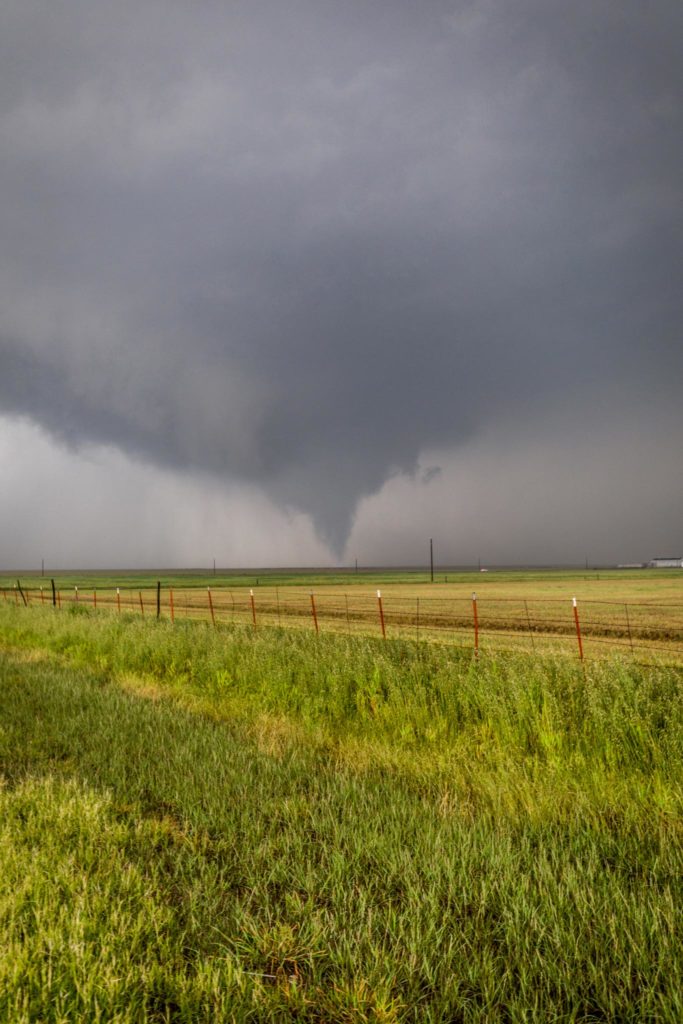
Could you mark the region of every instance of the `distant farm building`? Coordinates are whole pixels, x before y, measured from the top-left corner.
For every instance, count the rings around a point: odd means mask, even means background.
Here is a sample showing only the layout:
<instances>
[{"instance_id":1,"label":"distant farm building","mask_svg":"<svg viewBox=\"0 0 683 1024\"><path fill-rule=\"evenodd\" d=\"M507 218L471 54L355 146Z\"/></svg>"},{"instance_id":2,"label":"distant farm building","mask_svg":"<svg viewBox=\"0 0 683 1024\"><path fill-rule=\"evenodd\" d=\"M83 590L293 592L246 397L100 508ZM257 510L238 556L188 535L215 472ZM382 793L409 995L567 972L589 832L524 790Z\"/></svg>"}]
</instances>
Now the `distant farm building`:
<instances>
[{"instance_id":1,"label":"distant farm building","mask_svg":"<svg viewBox=\"0 0 683 1024\"><path fill-rule=\"evenodd\" d=\"M683 556L678 556L674 557L661 557L655 558L649 563L649 567L656 568L683 568Z\"/></svg>"}]
</instances>

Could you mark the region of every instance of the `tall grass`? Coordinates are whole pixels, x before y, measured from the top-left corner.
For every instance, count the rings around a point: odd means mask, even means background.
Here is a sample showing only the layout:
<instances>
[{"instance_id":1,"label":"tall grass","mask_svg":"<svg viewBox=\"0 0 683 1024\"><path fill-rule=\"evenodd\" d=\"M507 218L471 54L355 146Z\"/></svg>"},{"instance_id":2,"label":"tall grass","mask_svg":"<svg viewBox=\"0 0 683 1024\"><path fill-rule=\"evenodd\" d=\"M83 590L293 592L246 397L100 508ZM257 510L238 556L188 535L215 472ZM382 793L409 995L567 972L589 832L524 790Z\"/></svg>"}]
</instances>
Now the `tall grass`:
<instances>
[{"instance_id":1,"label":"tall grass","mask_svg":"<svg viewBox=\"0 0 683 1024\"><path fill-rule=\"evenodd\" d=\"M619 662L582 669L571 662L482 659L408 645L237 629L217 630L0 607L0 765L6 783L0 794L0 1014L3 1020L228 1021L296 1020L423 1021L677 1021L683 1017L683 949L680 936L682 746L681 673L668 666L644 671Z\"/></svg>"},{"instance_id":2,"label":"tall grass","mask_svg":"<svg viewBox=\"0 0 683 1024\"><path fill-rule=\"evenodd\" d=\"M211 715L297 736L297 726L310 742L333 744L339 753L359 762L380 760L422 777L464 782L468 793L482 790L481 782L493 772L497 794L516 785L549 786L552 808L564 784L577 799L577 789L601 790L622 807L621 783L636 776L649 801L677 801L679 793L669 782L683 761L683 670L669 665L644 669L624 659L582 666L572 659L498 655L473 659L470 653L404 643L230 627L214 630L199 624L149 623L132 617L98 616L74 605L61 615L48 610L1 609L0 625L7 642L20 646L46 648L107 679L113 677L138 691L167 696Z\"/></svg>"}]
</instances>

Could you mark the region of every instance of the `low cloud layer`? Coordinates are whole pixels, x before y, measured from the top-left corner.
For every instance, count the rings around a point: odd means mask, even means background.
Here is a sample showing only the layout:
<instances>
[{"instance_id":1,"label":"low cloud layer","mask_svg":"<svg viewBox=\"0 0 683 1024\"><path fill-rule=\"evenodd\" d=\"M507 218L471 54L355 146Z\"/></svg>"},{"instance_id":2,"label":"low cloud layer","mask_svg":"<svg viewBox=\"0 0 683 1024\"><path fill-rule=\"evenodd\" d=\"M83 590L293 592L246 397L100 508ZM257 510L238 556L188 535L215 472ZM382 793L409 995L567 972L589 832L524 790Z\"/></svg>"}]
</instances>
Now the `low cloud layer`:
<instances>
[{"instance_id":1,"label":"low cloud layer","mask_svg":"<svg viewBox=\"0 0 683 1024\"><path fill-rule=\"evenodd\" d=\"M10 4L0 43L0 413L31 419L74 453L102 444L182 478L255 493L284 516L307 514L335 559L359 544L367 501L398 479L413 480L427 494L459 485L449 468L486 441L488 457L467 472L468 487L490 489L490 458L526 467L535 444L544 443L549 467L564 465L578 425L589 419L606 475L619 465L613 493L633 492L630 517L675 519L683 506L682 490L666 486L657 507L651 466L621 460L622 427L642 438L664 481L680 478L680 460L670 434L683 436L679 394L683 372L681 264L682 155L680 41L683 13L678 2L523 3L236 3L25 3ZM604 548L604 505L582 519L587 545ZM539 561L562 556L564 541L549 534L538 547ZM400 561L405 535L380 559ZM526 521L538 524L538 498L528 502ZM561 434L555 434L558 411L571 410ZM325 550L312 538L311 558Z\"/></svg>"}]
</instances>

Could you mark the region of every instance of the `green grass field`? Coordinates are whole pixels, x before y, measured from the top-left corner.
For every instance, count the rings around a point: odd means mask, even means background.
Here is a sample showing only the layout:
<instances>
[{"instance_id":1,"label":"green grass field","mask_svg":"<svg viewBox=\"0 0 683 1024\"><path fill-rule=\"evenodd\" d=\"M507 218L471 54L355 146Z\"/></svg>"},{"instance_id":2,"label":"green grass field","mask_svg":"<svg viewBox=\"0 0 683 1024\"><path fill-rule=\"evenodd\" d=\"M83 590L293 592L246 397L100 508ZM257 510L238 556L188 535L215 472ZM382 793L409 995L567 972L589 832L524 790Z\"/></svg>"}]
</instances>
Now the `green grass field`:
<instances>
[{"instance_id":1,"label":"green grass field","mask_svg":"<svg viewBox=\"0 0 683 1024\"><path fill-rule=\"evenodd\" d=\"M581 665L576 659L492 653L473 660L471 652L401 641L225 624L219 627L100 614L82 604L62 609L0 603L0 1020L10 1022L380 1021L393 1022L680 1021L683 1017L683 945L681 932L683 761L683 669L670 663L643 667L625 657Z\"/></svg>"},{"instance_id":2,"label":"green grass field","mask_svg":"<svg viewBox=\"0 0 683 1024\"><path fill-rule=\"evenodd\" d=\"M247 570L166 570L162 568L155 570L82 570L33 572L0 571L0 586L12 587L18 577L30 586L49 586L51 577L65 592L77 586L89 592L93 587L112 588L118 585L136 590L150 588L160 580L164 589L190 587L204 588L208 585L235 589L252 587L301 586L309 590L330 587L370 587L400 585L422 588L430 584L430 573L422 569L361 568L357 573L350 569L292 570L266 568ZM575 591L582 596L614 596L630 599L659 597L683 600L683 569L552 568L500 569L484 572L436 566L433 585L440 588L461 586L468 595L473 588L508 595L520 590L539 596L554 596Z\"/></svg>"}]
</instances>

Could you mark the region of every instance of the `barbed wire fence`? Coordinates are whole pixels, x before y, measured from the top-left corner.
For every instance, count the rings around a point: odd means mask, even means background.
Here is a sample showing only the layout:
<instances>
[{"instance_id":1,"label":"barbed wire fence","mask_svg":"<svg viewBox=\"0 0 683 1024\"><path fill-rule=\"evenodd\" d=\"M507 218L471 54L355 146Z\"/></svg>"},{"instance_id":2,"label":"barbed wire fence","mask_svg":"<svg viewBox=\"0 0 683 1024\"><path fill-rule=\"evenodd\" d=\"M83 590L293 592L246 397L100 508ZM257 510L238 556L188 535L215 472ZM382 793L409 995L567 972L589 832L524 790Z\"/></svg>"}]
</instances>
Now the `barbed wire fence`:
<instances>
[{"instance_id":1,"label":"barbed wire fence","mask_svg":"<svg viewBox=\"0 0 683 1024\"><path fill-rule=\"evenodd\" d=\"M211 623L214 627L243 624L255 629L265 628L314 630L315 634L332 633L443 644L471 650L475 658L486 652L516 651L535 655L564 652L582 660L620 651L632 658L652 657L683 662L683 603L654 601L644 602L587 599L579 601L574 597L495 597L410 595L378 590L348 591L335 589L318 592L295 586L250 588L218 586L162 588L162 583L140 589L129 584L88 589L78 586L65 590L54 585L28 586L18 579L14 585L1 587L2 599L26 607L51 605L57 611L79 606L104 613Z\"/></svg>"}]
</instances>

